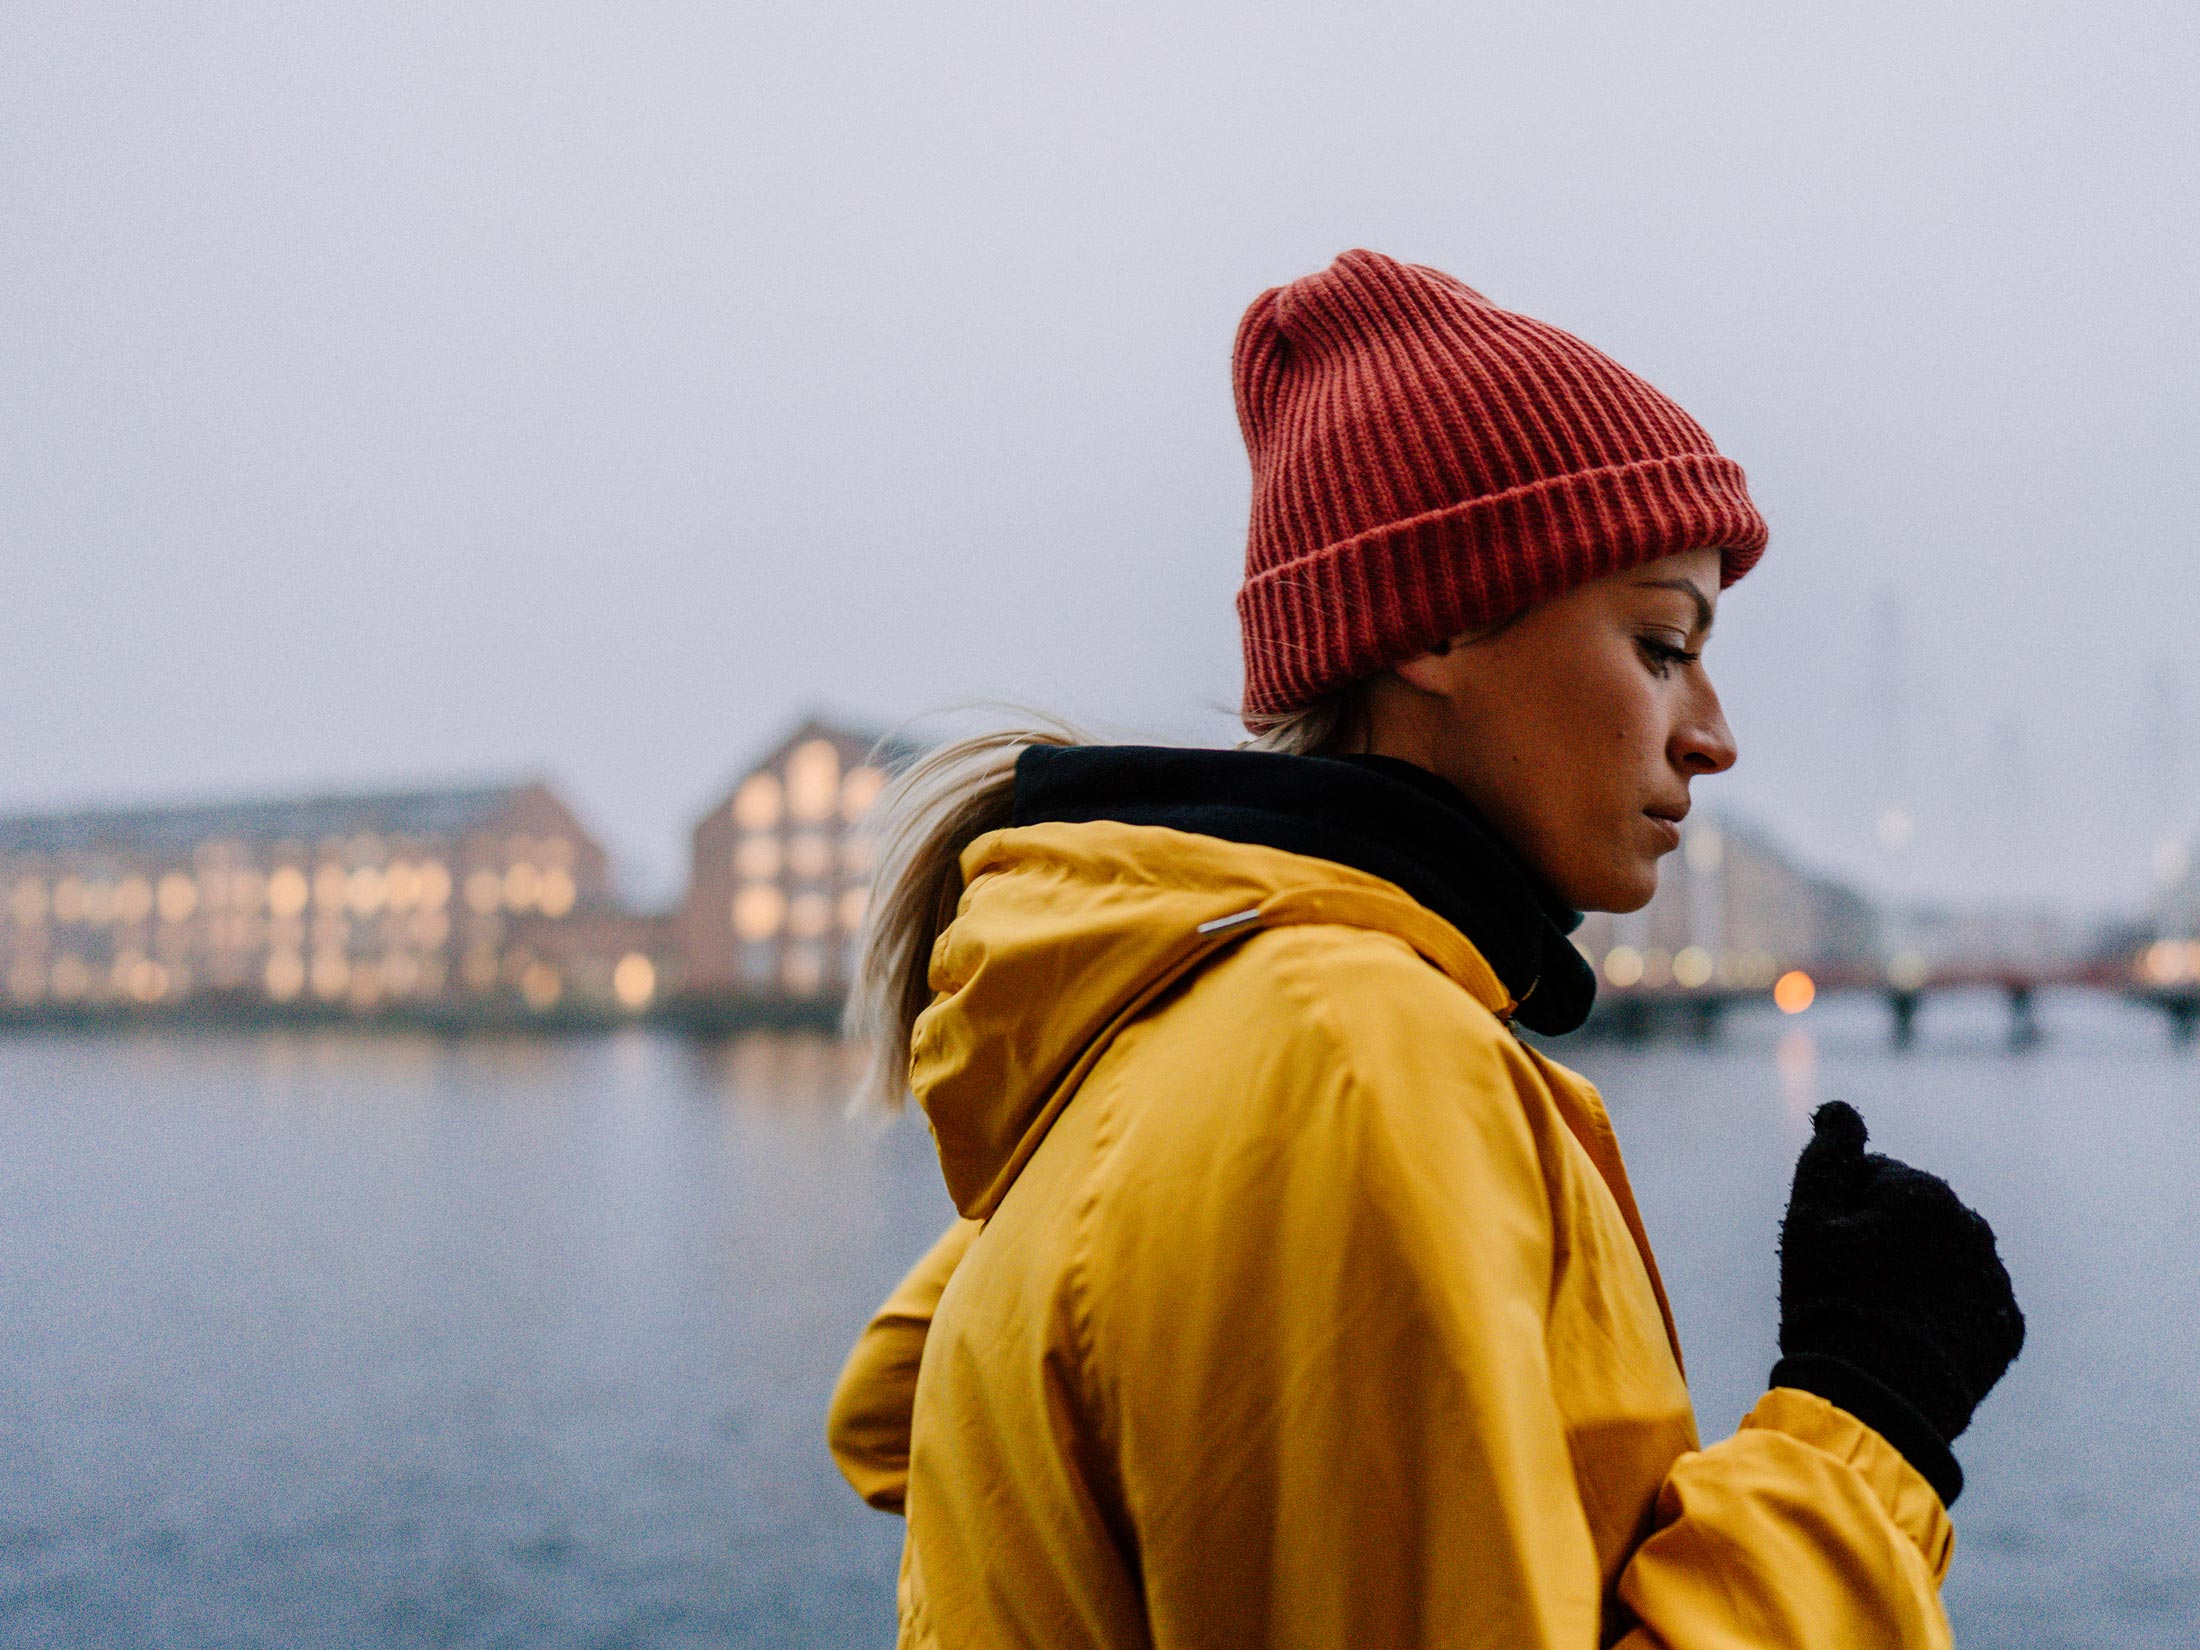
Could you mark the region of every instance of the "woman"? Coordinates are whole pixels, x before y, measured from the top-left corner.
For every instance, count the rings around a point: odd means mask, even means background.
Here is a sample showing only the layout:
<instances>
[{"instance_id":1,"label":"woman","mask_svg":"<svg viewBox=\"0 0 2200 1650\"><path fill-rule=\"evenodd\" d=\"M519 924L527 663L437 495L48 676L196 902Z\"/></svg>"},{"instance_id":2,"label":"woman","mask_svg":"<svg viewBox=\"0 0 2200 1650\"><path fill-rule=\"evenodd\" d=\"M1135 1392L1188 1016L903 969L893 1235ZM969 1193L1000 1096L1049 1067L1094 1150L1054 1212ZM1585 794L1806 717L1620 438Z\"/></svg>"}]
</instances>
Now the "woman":
<instances>
[{"instance_id":1,"label":"woman","mask_svg":"<svg viewBox=\"0 0 2200 1650\"><path fill-rule=\"evenodd\" d=\"M1699 1449L1670 1311L1598 1094L1514 1035L1578 1027L1595 983L1567 935L1582 909L1636 910L1650 898L1697 779L1731 766L1736 750L1700 657L1722 588L1752 567L1766 537L1739 470L1672 401L1566 333L1501 309L1443 274L1358 251L1255 302L1238 333L1234 380L1255 483L1242 621L1251 748L1228 752L1078 747L1056 733L965 742L918 768L902 793L856 1006L887 1096L914 1089L962 1219L891 1298L850 1357L829 1423L836 1458L868 1500L907 1512L901 1642L921 1646L1927 1646L1949 1642L1938 1598L1960 1475L1948 1446L2021 1346L2022 1323L1987 1227L1938 1180L1872 1153L1848 1107L1822 1108L1782 1233L1782 1362L1736 1437Z\"/></svg>"}]
</instances>

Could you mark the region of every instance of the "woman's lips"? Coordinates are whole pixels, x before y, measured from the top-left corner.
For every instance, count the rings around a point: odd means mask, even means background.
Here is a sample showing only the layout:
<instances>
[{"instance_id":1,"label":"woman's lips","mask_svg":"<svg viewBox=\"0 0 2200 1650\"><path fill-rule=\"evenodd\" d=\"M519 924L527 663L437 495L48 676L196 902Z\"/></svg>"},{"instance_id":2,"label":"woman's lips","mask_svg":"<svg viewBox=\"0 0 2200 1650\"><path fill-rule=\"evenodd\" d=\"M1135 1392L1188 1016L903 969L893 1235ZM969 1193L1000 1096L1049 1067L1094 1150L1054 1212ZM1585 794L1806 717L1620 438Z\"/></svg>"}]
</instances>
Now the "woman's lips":
<instances>
[{"instance_id":1,"label":"woman's lips","mask_svg":"<svg viewBox=\"0 0 2200 1650\"><path fill-rule=\"evenodd\" d=\"M1682 835L1679 822L1656 814L1646 813L1646 817L1654 827L1662 844L1661 853L1670 852L1679 847Z\"/></svg>"}]
</instances>

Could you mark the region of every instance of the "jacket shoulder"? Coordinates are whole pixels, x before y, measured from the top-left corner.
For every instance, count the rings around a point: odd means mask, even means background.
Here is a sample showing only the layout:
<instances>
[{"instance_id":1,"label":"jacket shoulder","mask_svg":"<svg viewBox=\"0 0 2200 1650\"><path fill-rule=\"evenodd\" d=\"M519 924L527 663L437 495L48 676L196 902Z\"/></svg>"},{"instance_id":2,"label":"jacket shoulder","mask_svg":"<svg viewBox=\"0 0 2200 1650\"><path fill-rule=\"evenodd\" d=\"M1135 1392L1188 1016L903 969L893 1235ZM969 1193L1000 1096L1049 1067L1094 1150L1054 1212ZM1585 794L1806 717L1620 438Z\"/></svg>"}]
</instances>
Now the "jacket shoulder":
<instances>
[{"instance_id":1,"label":"jacket shoulder","mask_svg":"<svg viewBox=\"0 0 2200 1650\"><path fill-rule=\"evenodd\" d=\"M1308 923L1250 937L1191 981L1180 996L1128 1031L1095 1077L1105 1105L1123 1114L1114 1174L1136 1178L1150 1168L1149 1154L1201 1157L1238 1150L1304 1162L1335 1160L1351 1174L1373 1174L1384 1161L1508 1177L1540 1199L1540 1144L1548 1091L1541 1069L1495 1014L1397 938L1385 931Z\"/></svg>"}]
</instances>

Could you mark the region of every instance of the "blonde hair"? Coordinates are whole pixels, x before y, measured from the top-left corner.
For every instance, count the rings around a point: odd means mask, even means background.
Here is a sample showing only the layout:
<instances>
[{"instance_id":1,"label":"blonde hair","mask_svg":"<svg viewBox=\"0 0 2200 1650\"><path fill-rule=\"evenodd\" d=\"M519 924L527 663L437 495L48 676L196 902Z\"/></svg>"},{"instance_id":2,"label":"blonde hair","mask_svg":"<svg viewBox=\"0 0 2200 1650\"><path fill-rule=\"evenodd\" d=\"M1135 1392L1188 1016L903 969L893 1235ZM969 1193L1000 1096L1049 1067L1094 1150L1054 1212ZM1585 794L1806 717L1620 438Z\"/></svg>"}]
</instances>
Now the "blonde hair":
<instances>
[{"instance_id":1,"label":"blonde hair","mask_svg":"<svg viewBox=\"0 0 2200 1650\"><path fill-rule=\"evenodd\" d=\"M872 1053L856 1097L859 1107L895 1112L907 1099L912 1027L933 997L930 960L939 936L956 915L964 885L960 860L970 842L1013 821L1016 763L1024 750L1037 746L1064 748L1096 743L1079 729L1058 719L1040 718L1041 725L990 732L952 741L928 752L898 776L874 806L875 873L862 940L843 1022L848 1036L869 1042ZM1263 721L1241 748L1304 755L1332 751L1358 738L1364 723L1362 690L1356 683L1301 710Z\"/></svg>"}]
</instances>

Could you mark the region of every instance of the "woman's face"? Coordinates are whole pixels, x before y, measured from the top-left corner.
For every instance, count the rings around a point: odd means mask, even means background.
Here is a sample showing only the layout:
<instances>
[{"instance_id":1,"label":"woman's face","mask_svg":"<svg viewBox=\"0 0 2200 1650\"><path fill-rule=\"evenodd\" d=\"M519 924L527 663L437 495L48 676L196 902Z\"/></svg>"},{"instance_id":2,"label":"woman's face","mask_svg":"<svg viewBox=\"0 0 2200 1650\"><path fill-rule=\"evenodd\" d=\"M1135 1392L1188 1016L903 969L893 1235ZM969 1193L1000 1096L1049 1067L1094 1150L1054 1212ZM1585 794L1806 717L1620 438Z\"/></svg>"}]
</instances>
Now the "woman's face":
<instances>
[{"instance_id":1,"label":"woman's face","mask_svg":"<svg viewBox=\"0 0 2200 1650\"><path fill-rule=\"evenodd\" d=\"M1657 890L1657 861L1678 845L1693 778L1727 769L1736 760L1735 744L1700 656L1719 596L1720 555L1699 549L1615 574L1529 610L1492 635L1401 663L1368 685L1368 749L1412 761L1452 782L1475 803L1559 896L1578 909L1623 912L1641 908Z\"/></svg>"}]
</instances>

